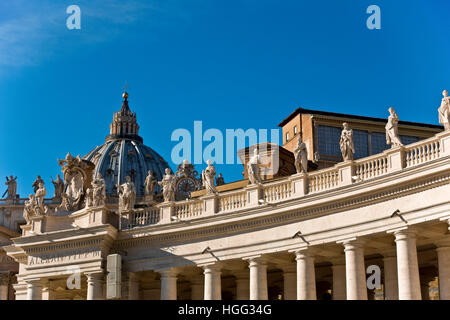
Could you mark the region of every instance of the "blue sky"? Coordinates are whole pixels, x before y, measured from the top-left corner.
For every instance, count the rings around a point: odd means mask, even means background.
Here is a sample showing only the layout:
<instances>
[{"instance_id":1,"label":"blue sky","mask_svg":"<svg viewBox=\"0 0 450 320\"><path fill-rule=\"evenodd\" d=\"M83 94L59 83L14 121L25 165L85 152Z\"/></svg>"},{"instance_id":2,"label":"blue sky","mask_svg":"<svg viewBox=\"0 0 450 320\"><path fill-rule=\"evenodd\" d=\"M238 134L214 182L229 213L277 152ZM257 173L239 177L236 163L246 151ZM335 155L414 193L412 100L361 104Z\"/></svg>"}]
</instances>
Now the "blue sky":
<instances>
[{"instance_id":1,"label":"blue sky","mask_svg":"<svg viewBox=\"0 0 450 320\"><path fill-rule=\"evenodd\" d=\"M387 106L394 106L401 120L438 123L437 110L444 87L450 89L449 1L362 1L187 0L146 1L86 0L0 1L0 193L5 191L4 176L12 174L18 176L18 190L22 197L31 192L31 184L38 173L43 177L51 195L53 190L49 177L61 172L56 160L69 152L83 155L104 141L113 112L120 110L122 90L125 80L129 86L130 106L137 114L144 143L157 151L170 163L171 150L176 143L170 141L171 133L178 128L193 130L194 120L203 120L203 129L214 128L272 129L298 106L377 117L387 117ZM66 25L66 8L73 3L81 7L81 30L67 30ZM373 3L381 7L381 30L369 30L366 26L366 8ZM240 179L242 170L239 164L218 167L228 182Z\"/></svg>"}]
</instances>

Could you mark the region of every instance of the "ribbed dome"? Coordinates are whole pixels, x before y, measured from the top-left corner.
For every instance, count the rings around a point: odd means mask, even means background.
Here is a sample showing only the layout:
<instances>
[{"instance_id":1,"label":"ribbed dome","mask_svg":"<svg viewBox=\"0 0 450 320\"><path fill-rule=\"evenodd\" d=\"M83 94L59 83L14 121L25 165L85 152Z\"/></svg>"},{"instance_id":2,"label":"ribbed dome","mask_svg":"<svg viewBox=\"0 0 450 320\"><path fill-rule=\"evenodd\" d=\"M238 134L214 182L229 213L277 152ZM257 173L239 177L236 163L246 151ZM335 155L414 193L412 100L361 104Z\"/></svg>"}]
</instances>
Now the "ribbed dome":
<instances>
[{"instance_id":1,"label":"ribbed dome","mask_svg":"<svg viewBox=\"0 0 450 320\"><path fill-rule=\"evenodd\" d=\"M165 169L169 167L168 163L156 152L149 147L143 144L143 139L138 134L138 127L135 114L130 111L127 100L128 96L125 91L124 96L124 102L120 111L115 113L113 117L113 122L110 128L110 134L106 139L104 144L95 148L82 158L92 161L95 165L95 173L101 173L106 183L106 191L107 195L117 195L116 185L124 183L126 176L130 176L135 185L137 194L144 195L144 183L149 169L158 180L162 180Z\"/></svg>"}]
</instances>

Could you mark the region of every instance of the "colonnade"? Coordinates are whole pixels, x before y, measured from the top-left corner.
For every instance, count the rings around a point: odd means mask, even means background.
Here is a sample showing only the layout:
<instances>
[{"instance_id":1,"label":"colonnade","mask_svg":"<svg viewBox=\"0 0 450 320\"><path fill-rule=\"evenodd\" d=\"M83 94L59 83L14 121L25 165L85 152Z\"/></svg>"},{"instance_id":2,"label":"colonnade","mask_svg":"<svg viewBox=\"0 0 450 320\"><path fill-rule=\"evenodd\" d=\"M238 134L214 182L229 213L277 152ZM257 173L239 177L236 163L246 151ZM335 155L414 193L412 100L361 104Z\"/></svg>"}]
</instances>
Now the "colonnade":
<instances>
[{"instance_id":1,"label":"colonnade","mask_svg":"<svg viewBox=\"0 0 450 320\"><path fill-rule=\"evenodd\" d=\"M384 296L386 300L418 300L422 298L416 242L416 233L408 228L404 228L390 232L395 238L395 247L388 247L380 250L384 267ZM368 300L364 251L366 242L361 238L353 238L337 242L342 246L344 254L330 259L332 274L332 298L336 300ZM290 251L292 262L279 266L283 273L283 299L288 300L317 300L316 285L316 268L315 263L316 249L312 246ZM239 300L268 300L268 290L267 271L269 260L265 255L261 255L241 259L247 264L247 268L233 271L235 278L236 292L235 297ZM227 266L227 261L220 261L215 263L198 266L203 273L190 277L191 289L191 300L222 300L222 272ZM438 263L440 299L450 299L450 235L435 242ZM160 276L160 300L177 300L177 280L181 272L179 268L169 268L161 270L155 270ZM26 283L26 298L30 300L51 299L53 294L49 286L45 280L37 279L28 279ZM87 278L87 300L105 299L104 273L88 273ZM140 280L136 273L128 273L128 299L139 299ZM0 285L0 297L5 296L5 287Z\"/></svg>"}]
</instances>

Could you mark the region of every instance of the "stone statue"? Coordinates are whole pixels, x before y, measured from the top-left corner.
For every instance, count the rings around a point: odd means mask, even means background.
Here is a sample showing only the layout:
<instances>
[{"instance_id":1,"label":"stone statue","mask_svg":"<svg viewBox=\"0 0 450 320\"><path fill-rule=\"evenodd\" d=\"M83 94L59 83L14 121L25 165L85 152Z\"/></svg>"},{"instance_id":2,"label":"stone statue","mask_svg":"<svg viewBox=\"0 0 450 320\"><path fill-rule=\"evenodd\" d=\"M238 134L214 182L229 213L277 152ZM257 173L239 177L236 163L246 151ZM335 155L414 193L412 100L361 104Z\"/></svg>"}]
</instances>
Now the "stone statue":
<instances>
[{"instance_id":1,"label":"stone statue","mask_svg":"<svg viewBox=\"0 0 450 320\"><path fill-rule=\"evenodd\" d=\"M29 200L26 200L24 203L24 213L23 215L28 225L29 224L31 223L31 217L36 215L37 206L35 198L33 194L30 194L29 196Z\"/></svg>"},{"instance_id":2,"label":"stone statue","mask_svg":"<svg viewBox=\"0 0 450 320\"><path fill-rule=\"evenodd\" d=\"M62 208L66 211L74 211L82 209L83 204L88 205L88 202L92 200L87 195L87 189L92 189L92 181L95 165L90 161L82 159L80 155L73 157L69 152L64 159L58 159L58 163L62 168L64 182L65 186L61 195L62 200L61 205L57 208Z\"/></svg>"},{"instance_id":3,"label":"stone statue","mask_svg":"<svg viewBox=\"0 0 450 320\"><path fill-rule=\"evenodd\" d=\"M260 167L262 163L259 155L258 152L257 147L256 149L255 147L253 156L251 156L247 164L247 168L248 176L250 183L251 184L261 184L262 182L260 171Z\"/></svg>"},{"instance_id":4,"label":"stone statue","mask_svg":"<svg viewBox=\"0 0 450 320\"><path fill-rule=\"evenodd\" d=\"M38 175L36 180L33 182L32 187L35 189L33 189L36 194L37 189L38 191L39 185L40 183L44 184L44 182L39 175Z\"/></svg>"},{"instance_id":5,"label":"stone statue","mask_svg":"<svg viewBox=\"0 0 450 320\"><path fill-rule=\"evenodd\" d=\"M353 160L353 155L355 151L354 146L354 142L353 133L352 129L349 128L347 123L345 121L343 124L343 130L341 131L340 144L340 148L342 155L344 161Z\"/></svg>"},{"instance_id":6,"label":"stone statue","mask_svg":"<svg viewBox=\"0 0 450 320\"><path fill-rule=\"evenodd\" d=\"M306 144L302 142L302 137L300 133L298 140L298 143L295 149L294 148L295 165L297 173L307 173L308 167L308 156L307 151Z\"/></svg>"},{"instance_id":7,"label":"stone statue","mask_svg":"<svg viewBox=\"0 0 450 320\"><path fill-rule=\"evenodd\" d=\"M398 124L399 118L395 111L391 106L388 110L390 114L388 118L388 121L385 127L386 131L386 144L391 144L392 148L396 147L403 146L399 137L398 130Z\"/></svg>"},{"instance_id":8,"label":"stone statue","mask_svg":"<svg viewBox=\"0 0 450 320\"><path fill-rule=\"evenodd\" d=\"M216 174L216 172L215 168L212 164L212 160L207 160L207 169L203 170L201 175L202 179L203 186L204 186L207 192L207 194L216 194L217 192L216 188L214 184L214 178Z\"/></svg>"},{"instance_id":9,"label":"stone statue","mask_svg":"<svg viewBox=\"0 0 450 320\"><path fill-rule=\"evenodd\" d=\"M134 209L134 207L136 199L136 192L134 184L131 180L130 176L126 176L126 182L121 185L118 187L119 199L119 210L122 212L126 211L130 211Z\"/></svg>"},{"instance_id":10,"label":"stone statue","mask_svg":"<svg viewBox=\"0 0 450 320\"><path fill-rule=\"evenodd\" d=\"M162 181L157 182L163 189L163 197L165 202L174 201L175 201L175 176L171 174L171 170L168 168L165 169L165 174L163 177Z\"/></svg>"},{"instance_id":11,"label":"stone statue","mask_svg":"<svg viewBox=\"0 0 450 320\"><path fill-rule=\"evenodd\" d=\"M148 174L146 178L144 183L145 191L145 196L149 199L153 200L153 196L155 191L155 187L157 183L157 179L153 176L153 172L150 170L148 170Z\"/></svg>"},{"instance_id":12,"label":"stone statue","mask_svg":"<svg viewBox=\"0 0 450 320\"><path fill-rule=\"evenodd\" d=\"M225 183L224 179L222 175L222 173L219 173L218 177L216 179L216 186L224 185Z\"/></svg>"},{"instance_id":13,"label":"stone statue","mask_svg":"<svg viewBox=\"0 0 450 320\"><path fill-rule=\"evenodd\" d=\"M440 107L438 108L439 116L439 122L443 125L445 130L449 130L450 128L450 97L448 97L448 91L444 90L442 93L443 96Z\"/></svg>"},{"instance_id":14,"label":"stone statue","mask_svg":"<svg viewBox=\"0 0 450 320\"><path fill-rule=\"evenodd\" d=\"M36 205L40 215L41 215L47 212L47 208L48 207L44 206L44 197L46 196L47 192L44 186L44 184L45 183L41 182L35 194Z\"/></svg>"},{"instance_id":15,"label":"stone statue","mask_svg":"<svg viewBox=\"0 0 450 320\"><path fill-rule=\"evenodd\" d=\"M57 178L55 181L51 176L51 180L54 186L54 195L53 199L61 199L62 194L64 191L64 183L59 174L58 173Z\"/></svg>"},{"instance_id":16,"label":"stone statue","mask_svg":"<svg viewBox=\"0 0 450 320\"><path fill-rule=\"evenodd\" d=\"M92 188L87 188L85 194L85 206L86 208L94 206L93 205L93 192Z\"/></svg>"},{"instance_id":17,"label":"stone statue","mask_svg":"<svg viewBox=\"0 0 450 320\"><path fill-rule=\"evenodd\" d=\"M4 183L7 185L7 189L5 193L7 192L7 199L15 199L17 191L17 181L16 183L17 177L14 178L12 175L8 178L7 176L6 179L7 181Z\"/></svg>"},{"instance_id":18,"label":"stone statue","mask_svg":"<svg viewBox=\"0 0 450 320\"><path fill-rule=\"evenodd\" d=\"M92 205L95 206L102 206L105 204L106 194L106 186L105 181L102 176L101 173L97 173L97 175L93 180L91 186L92 184ZM134 202L133 205L134 207Z\"/></svg>"}]
</instances>

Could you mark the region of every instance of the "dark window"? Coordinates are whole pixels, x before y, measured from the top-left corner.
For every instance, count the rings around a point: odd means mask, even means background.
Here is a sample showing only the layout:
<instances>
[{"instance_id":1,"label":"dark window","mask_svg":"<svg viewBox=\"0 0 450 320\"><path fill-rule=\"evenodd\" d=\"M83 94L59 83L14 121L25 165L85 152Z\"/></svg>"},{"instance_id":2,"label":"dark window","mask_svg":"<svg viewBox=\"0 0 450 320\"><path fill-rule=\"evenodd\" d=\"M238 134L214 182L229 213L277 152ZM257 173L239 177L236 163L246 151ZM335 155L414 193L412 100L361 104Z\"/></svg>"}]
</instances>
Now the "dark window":
<instances>
[{"instance_id":1,"label":"dark window","mask_svg":"<svg viewBox=\"0 0 450 320\"><path fill-rule=\"evenodd\" d=\"M354 145L355 151L354 158L357 159L361 158L366 157L369 155L368 141L368 131L356 130L354 128L353 132L354 140Z\"/></svg>"},{"instance_id":2,"label":"dark window","mask_svg":"<svg viewBox=\"0 0 450 320\"><path fill-rule=\"evenodd\" d=\"M400 137L401 143L405 145L409 144L414 143L420 140L420 138L412 136L407 136L401 135Z\"/></svg>"},{"instance_id":3,"label":"dark window","mask_svg":"<svg viewBox=\"0 0 450 320\"><path fill-rule=\"evenodd\" d=\"M390 148L390 146L386 144L386 133L372 132L371 134L372 154L377 154L382 152Z\"/></svg>"},{"instance_id":4,"label":"dark window","mask_svg":"<svg viewBox=\"0 0 450 320\"><path fill-rule=\"evenodd\" d=\"M322 155L337 156L341 156L341 153L339 144L341 129L337 127L324 126L320 125L318 127L318 142L319 154Z\"/></svg>"}]
</instances>

